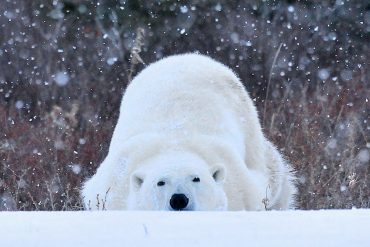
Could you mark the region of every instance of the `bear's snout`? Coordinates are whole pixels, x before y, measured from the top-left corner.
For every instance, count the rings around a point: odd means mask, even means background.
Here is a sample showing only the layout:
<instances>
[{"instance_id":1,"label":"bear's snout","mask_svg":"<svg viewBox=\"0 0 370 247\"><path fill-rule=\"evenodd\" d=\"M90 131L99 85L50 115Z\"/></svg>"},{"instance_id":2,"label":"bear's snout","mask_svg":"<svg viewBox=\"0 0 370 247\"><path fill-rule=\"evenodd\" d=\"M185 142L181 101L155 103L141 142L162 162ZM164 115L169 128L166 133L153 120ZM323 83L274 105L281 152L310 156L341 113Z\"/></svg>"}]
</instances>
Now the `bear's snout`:
<instances>
[{"instance_id":1,"label":"bear's snout","mask_svg":"<svg viewBox=\"0 0 370 247\"><path fill-rule=\"evenodd\" d=\"M189 200L184 194L173 194L170 200L170 206L175 210L182 210L186 208L188 204Z\"/></svg>"}]
</instances>

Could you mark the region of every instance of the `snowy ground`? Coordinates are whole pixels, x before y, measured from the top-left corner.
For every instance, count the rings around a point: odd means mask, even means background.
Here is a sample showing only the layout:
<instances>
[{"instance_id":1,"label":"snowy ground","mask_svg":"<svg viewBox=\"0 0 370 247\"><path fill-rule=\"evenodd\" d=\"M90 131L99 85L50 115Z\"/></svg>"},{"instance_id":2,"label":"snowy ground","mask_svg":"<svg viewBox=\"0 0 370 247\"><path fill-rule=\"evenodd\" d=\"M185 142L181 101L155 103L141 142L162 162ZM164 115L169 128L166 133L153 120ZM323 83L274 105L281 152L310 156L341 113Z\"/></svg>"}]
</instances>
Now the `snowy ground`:
<instances>
[{"instance_id":1,"label":"snowy ground","mask_svg":"<svg viewBox=\"0 0 370 247\"><path fill-rule=\"evenodd\" d=\"M0 213L0 246L4 247L43 246L48 247L87 246L91 247L120 246L188 246L277 246L326 246L370 246L370 210L325 210L327 211L243 212L131 212L126 211L84 212L4 212Z\"/></svg>"}]
</instances>

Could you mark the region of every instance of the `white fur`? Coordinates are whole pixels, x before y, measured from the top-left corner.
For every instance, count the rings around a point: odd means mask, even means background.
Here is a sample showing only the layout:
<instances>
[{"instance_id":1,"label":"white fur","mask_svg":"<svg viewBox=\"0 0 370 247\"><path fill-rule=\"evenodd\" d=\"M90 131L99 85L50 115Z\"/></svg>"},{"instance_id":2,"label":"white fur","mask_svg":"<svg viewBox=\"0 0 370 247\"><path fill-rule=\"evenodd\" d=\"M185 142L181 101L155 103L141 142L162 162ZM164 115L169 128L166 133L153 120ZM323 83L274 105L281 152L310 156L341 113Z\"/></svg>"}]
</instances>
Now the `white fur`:
<instances>
[{"instance_id":1,"label":"white fur","mask_svg":"<svg viewBox=\"0 0 370 247\"><path fill-rule=\"evenodd\" d=\"M255 106L237 76L227 67L205 56L196 54L185 54L168 57L152 64L143 70L129 85L122 100L118 122L113 134L108 155L93 177L85 183L82 193L85 207L93 209L137 209L168 210L169 195L177 191L186 193L190 198L189 210L247 210L284 209L292 207L295 190L291 169L274 146L263 135ZM213 180L213 172L217 170L221 170L224 177L223 182ZM162 188L157 188L156 184L161 178L170 181ZM193 176L199 176L201 181L195 185L189 179ZM135 184L137 174L143 181L142 185Z\"/></svg>"},{"instance_id":2,"label":"white fur","mask_svg":"<svg viewBox=\"0 0 370 247\"><path fill-rule=\"evenodd\" d=\"M141 186L134 183L136 181L131 181L132 188L129 193L127 201L127 209L156 210L171 210L169 203L170 199L173 194L184 193L189 199L189 204L186 209L199 211L204 210L227 210L227 199L222 187L223 180L222 178L218 181L214 181L212 175L213 171L209 169L209 166L201 159L195 155L179 151L170 151L141 163L140 167L135 171L131 179L135 179L139 178L143 182ZM158 181L162 181L166 184L160 187L156 186ZM194 177L200 178L200 182L192 182ZM221 171L224 168L214 168Z\"/></svg>"}]
</instances>

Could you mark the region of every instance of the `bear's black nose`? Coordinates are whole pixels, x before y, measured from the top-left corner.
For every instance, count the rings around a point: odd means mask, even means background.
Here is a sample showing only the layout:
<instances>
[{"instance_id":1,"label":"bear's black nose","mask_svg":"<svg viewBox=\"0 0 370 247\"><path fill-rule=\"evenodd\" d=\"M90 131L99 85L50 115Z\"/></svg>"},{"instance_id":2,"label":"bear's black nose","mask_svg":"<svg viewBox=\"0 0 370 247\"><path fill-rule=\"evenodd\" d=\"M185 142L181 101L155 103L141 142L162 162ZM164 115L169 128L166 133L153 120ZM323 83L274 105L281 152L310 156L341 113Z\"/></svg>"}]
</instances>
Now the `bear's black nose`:
<instances>
[{"instance_id":1,"label":"bear's black nose","mask_svg":"<svg viewBox=\"0 0 370 247\"><path fill-rule=\"evenodd\" d=\"M180 210L184 209L188 205L189 199L183 194L173 194L170 200L170 206L175 210Z\"/></svg>"}]
</instances>

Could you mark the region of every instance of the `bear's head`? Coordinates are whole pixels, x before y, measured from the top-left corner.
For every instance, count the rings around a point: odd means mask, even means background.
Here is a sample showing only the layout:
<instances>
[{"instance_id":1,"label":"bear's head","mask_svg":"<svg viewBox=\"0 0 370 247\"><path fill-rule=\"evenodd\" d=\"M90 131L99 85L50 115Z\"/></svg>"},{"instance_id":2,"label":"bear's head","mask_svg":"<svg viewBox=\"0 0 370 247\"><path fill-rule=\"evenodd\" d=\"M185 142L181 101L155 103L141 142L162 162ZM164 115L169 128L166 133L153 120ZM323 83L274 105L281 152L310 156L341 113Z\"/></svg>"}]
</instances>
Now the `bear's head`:
<instances>
[{"instance_id":1,"label":"bear's head","mask_svg":"<svg viewBox=\"0 0 370 247\"><path fill-rule=\"evenodd\" d=\"M225 176L225 172L223 166L209 166L200 158L194 155L188 154L179 153L171 155L163 154L147 160L138 166L138 168L131 174L130 181L130 190L127 201L127 205L128 209L137 210L163 210L176 211L180 210L189 211L220 210L227 210L227 199L223 187L223 183Z\"/></svg>"}]
</instances>

